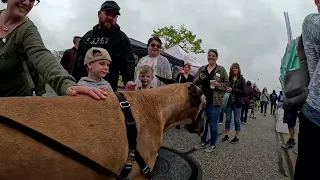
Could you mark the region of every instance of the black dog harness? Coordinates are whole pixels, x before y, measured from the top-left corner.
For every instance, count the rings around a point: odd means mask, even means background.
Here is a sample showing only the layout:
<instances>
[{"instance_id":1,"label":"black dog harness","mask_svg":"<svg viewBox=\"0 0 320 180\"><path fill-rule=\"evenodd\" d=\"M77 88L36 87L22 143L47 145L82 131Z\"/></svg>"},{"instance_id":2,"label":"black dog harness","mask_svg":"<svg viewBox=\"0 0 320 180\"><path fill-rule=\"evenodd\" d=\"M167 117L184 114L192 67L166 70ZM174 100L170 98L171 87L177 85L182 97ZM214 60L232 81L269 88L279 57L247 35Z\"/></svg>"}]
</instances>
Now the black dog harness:
<instances>
[{"instance_id":1,"label":"black dog harness","mask_svg":"<svg viewBox=\"0 0 320 180\"><path fill-rule=\"evenodd\" d=\"M152 180L152 176L151 171L149 167L145 162L141 155L136 149L136 144L137 132L136 123L131 112L130 105L129 103L121 93L117 92L116 95L120 103L120 106L124 114L125 118L129 148L128 158L127 162L121 172L120 176L108 169L104 167L100 164L76 151L57 141L37 131L18 122L6 117L0 115L0 122L10 127L18 130L27 135L35 140L60 153L90 168L98 173L107 175L114 178L118 180L127 180L127 178L132 169L132 161L136 161L140 167L141 171L144 175L147 180Z\"/></svg>"},{"instance_id":2,"label":"black dog harness","mask_svg":"<svg viewBox=\"0 0 320 180\"><path fill-rule=\"evenodd\" d=\"M120 174L121 177L127 177L131 171L132 167L132 162L130 162L130 159L136 161L140 167L141 171L145 176L146 180L151 180L152 176L150 168L145 162L141 155L136 149L136 144L137 144L136 140L137 136L137 132L136 123L134 119L131 111L129 102L126 99L122 93L118 92L115 93L120 103L120 106L124 114L127 131L127 133L129 148L128 160Z\"/></svg>"}]
</instances>

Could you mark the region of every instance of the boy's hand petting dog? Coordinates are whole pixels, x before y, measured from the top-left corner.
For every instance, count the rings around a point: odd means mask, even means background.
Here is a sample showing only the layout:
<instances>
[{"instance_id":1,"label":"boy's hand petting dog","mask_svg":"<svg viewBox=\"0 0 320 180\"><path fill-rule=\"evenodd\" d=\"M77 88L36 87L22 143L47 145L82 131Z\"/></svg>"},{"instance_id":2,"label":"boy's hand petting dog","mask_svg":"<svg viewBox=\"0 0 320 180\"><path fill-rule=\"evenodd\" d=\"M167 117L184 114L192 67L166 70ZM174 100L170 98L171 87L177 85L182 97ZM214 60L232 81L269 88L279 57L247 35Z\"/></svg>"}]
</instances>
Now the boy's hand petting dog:
<instances>
[{"instance_id":1,"label":"boy's hand petting dog","mask_svg":"<svg viewBox=\"0 0 320 180\"><path fill-rule=\"evenodd\" d=\"M135 91L136 89L136 84L132 81L128 81L125 87L126 90L129 91Z\"/></svg>"}]
</instances>

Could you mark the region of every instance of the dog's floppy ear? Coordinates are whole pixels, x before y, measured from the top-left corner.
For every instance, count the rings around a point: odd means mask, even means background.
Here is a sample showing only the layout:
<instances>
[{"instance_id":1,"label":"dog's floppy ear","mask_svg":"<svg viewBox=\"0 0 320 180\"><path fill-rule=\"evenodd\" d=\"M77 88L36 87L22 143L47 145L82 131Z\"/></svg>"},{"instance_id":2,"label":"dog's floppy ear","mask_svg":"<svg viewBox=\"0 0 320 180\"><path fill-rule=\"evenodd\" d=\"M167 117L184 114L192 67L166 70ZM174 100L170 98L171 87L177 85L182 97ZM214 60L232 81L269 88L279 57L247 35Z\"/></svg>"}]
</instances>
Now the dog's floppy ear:
<instances>
[{"instance_id":1,"label":"dog's floppy ear","mask_svg":"<svg viewBox=\"0 0 320 180\"><path fill-rule=\"evenodd\" d=\"M168 79L161 77L157 75L155 75L161 82L167 85L177 83L177 81L173 79Z\"/></svg>"},{"instance_id":2,"label":"dog's floppy ear","mask_svg":"<svg viewBox=\"0 0 320 180\"><path fill-rule=\"evenodd\" d=\"M190 84L190 86L188 88L189 93L191 97L191 102L190 102L192 106L199 106L201 103L201 99L202 91L195 85L194 84Z\"/></svg>"},{"instance_id":3,"label":"dog's floppy ear","mask_svg":"<svg viewBox=\"0 0 320 180\"><path fill-rule=\"evenodd\" d=\"M188 86L189 94L192 95L197 95L198 93L197 85L196 87L194 84L190 84L189 88Z\"/></svg>"}]
</instances>

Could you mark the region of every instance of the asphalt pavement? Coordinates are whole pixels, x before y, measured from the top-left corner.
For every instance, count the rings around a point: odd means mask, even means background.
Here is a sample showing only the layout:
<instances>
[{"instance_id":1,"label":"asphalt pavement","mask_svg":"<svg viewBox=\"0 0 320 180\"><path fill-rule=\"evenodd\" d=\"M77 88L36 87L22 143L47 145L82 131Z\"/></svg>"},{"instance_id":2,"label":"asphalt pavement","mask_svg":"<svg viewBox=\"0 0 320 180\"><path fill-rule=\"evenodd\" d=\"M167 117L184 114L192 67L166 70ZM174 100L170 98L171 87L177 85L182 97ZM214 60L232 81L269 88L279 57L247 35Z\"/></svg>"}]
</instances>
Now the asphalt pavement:
<instances>
[{"instance_id":1,"label":"asphalt pavement","mask_svg":"<svg viewBox=\"0 0 320 180\"><path fill-rule=\"evenodd\" d=\"M203 172L203 180L280 180L287 179L285 175L286 171L284 168L286 161L284 160L281 152L279 136L275 129L276 122L274 116L269 114L266 117L256 113L257 119L248 119L248 124L244 125L241 125L241 131L240 142L237 144L232 144L229 142L220 142L224 135L223 136L224 122L220 127L220 135L217 146L217 149L211 153L207 153L202 150L195 150L192 148L200 143L200 137L194 134L188 133L185 129L177 130L174 128L168 130L165 134L163 141L163 146L175 149L181 152L188 154L199 163ZM234 125L232 122L232 130L231 139L234 135Z\"/></svg>"}]
</instances>

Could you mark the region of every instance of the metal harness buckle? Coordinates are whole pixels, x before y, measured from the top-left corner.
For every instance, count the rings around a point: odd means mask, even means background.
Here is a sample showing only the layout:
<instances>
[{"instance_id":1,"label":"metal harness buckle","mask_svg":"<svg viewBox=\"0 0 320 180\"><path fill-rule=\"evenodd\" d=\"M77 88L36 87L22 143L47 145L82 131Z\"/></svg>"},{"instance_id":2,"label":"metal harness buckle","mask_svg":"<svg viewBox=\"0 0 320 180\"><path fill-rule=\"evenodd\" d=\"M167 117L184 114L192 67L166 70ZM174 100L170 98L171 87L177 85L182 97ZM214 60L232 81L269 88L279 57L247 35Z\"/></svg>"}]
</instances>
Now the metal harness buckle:
<instances>
[{"instance_id":1,"label":"metal harness buckle","mask_svg":"<svg viewBox=\"0 0 320 180\"><path fill-rule=\"evenodd\" d=\"M129 102L127 101L123 101L125 102L120 102L120 107L123 108L129 108L130 106Z\"/></svg>"}]
</instances>

